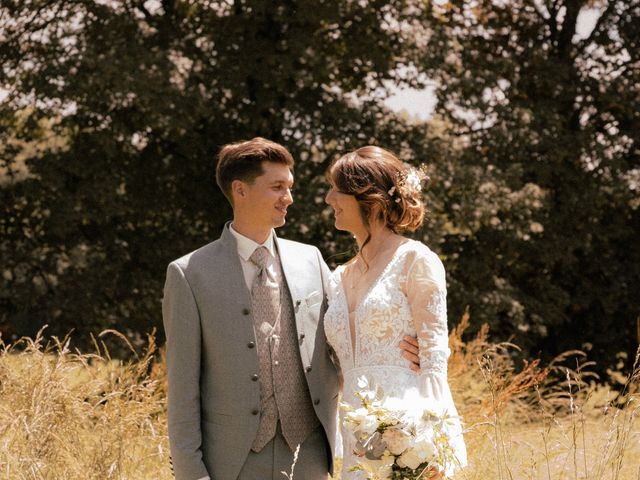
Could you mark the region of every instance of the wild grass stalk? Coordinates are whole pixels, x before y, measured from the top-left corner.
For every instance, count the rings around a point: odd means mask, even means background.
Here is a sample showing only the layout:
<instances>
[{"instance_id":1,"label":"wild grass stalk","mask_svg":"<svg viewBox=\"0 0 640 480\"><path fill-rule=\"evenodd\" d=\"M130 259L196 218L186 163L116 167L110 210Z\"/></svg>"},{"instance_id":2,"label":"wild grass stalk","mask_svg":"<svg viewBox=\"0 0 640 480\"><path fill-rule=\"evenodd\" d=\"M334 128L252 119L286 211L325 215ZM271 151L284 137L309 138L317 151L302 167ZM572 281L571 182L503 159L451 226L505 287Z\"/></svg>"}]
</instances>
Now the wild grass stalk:
<instances>
[{"instance_id":1,"label":"wild grass stalk","mask_svg":"<svg viewBox=\"0 0 640 480\"><path fill-rule=\"evenodd\" d=\"M140 351L129 345L133 358L127 362L112 358L104 342L105 335L115 335L127 344L127 339L116 331L106 331L94 339L94 352L84 353L72 350L70 337L46 339L42 331L34 339L24 338L11 345L0 342L0 478L11 480L117 479L122 480L171 480L166 422L166 379L163 352L157 349L153 335L148 336L146 347ZM604 385L591 371L592 364L582 352L567 352L543 367L538 359L516 364L513 353L519 348L509 342L492 343L485 325L474 338L462 339L471 321L467 313L450 335L451 356L449 363L450 383L456 404L466 424L465 433L470 465L455 477L462 480L640 480L640 356L636 355L632 373L618 392ZM304 478L304 472L291 470L285 477Z\"/></svg>"},{"instance_id":2,"label":"wild grass stalk","mask_svg":"<svg viewBox=\"0 0 640 480\"><path fill-rule=\"evenodd\" d=\"M24 338L12 345L3 344L0 353L0 471L6 479L122 479L171 478L168 459L163 378L156 375L153 368L156 347L153 335L149 336L147 348L129 363L112 359L100 339L95 342L96 353L86 354L70 351L70 338L45 340L41 331L35 339ZM104 331L103 336L115 333Z\"/></svg>"},{"instance_id":3,"label":"wild grass stalk","mask_svg":"<svg viewBox=\"0 0 640 480\"><path fill-rule=\"evenodd\" d=\"M640 455L639 395L640 375L637 356L631 375L622 391L617 394L599 382L597 376L590 371L592 364L581 351L566 352L543 368L538 361L525 362L517 369L510 352L518 347L507 343L491 344L488 340L488 330L483 328L473 340L463 341L462 334L469 322L465 315L457 328L451 332L450 345L453 351L450 361L450 383L461 414L468 424L466 437L471 465L456 477L466 479L519 479L574 480L628 480L637 477L637 459ZM478 361L474 363L469 360L475 357ZM467 398L471 391L474 398Z\"/></svg>"}]
</instances>

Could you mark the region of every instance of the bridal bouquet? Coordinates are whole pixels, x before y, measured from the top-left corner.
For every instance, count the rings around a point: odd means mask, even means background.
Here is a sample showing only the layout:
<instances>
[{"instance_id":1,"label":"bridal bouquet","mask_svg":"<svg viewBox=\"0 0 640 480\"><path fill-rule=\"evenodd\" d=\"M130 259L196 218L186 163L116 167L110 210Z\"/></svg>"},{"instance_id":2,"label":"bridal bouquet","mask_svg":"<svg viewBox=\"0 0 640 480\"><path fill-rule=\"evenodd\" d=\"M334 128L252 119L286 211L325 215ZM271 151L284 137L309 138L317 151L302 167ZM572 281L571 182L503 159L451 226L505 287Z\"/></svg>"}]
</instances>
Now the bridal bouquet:
<instances>
[{"instance_id":1,"label":"bridal bouquet","mask_svg":"<svg viewBox=\"0 0 640 480\"><path fill-rule=\"evenodd\" d=\"M351 467L351 471L363 471L369 480L426 480L440 472L444 478L450 478L457 461L449 439L454 435L452 418L440 412L437 405L415 395L402 398L386 397L381 388L375 385L365 377L360 377L357 382L360 389L355 395L361 400L361 406L357 408L344 403L340 406L345 412L343 423L346 431L350 432L355 439L355 449L354 454L361 458L357 465Z\"/></svg>"}]
</instances>

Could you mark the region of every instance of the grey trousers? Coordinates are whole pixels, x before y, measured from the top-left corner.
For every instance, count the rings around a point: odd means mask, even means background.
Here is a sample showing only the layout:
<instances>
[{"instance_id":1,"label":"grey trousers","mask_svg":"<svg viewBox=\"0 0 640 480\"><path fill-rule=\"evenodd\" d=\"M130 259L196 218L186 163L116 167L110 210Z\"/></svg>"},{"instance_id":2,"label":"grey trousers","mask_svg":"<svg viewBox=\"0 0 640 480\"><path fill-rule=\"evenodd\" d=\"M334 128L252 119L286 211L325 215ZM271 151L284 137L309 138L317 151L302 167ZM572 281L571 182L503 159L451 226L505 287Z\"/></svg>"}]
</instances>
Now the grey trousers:
<instances>
[{"instance_id":1,"label":"grey trousers","mask_svg":"<svg viewBox=\"0 0 640 480\"><path fill-rule=\"evenodd\" d=\"M239 475L237 480L286 480L284 472L287 476L291 474L294 454L290 449L281 433L280 424L278 423L275 437L259 452L250 451L246 461ZM320 425L301 445L297 460L293 472L293 480L327 480L329 476L328 470L329 460L326 436L323 429Z\"/></svg>"}]
</instances>

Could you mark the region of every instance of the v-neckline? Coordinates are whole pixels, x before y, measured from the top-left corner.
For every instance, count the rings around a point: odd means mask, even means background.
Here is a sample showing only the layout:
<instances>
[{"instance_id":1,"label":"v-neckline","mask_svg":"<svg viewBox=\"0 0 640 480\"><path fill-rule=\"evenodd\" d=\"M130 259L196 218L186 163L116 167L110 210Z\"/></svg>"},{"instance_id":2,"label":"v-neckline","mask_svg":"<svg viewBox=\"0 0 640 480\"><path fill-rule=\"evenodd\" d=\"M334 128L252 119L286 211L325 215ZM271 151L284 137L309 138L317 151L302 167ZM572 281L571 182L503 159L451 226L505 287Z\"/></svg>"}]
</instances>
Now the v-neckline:
<instances>
[{"instance_id":1,"label":"v-neckline","mask_svg":"<svg viewBox=\"0 0 640 480\"><path fill-rule=\"evenodd\" d=\"M349 301L342 272L339 272L343 295L344 295L348 315L355 314L360 308L375 286L386 274L391 265L394 263L399 255L400 250L407 244L411 242L411 238L398 245L391 258L382 270L376 277L356 304L353 310L349 310Z\"/></svg>"},{"instance_id":2,"label":"v-neckline","mask_svg":"<svg viewBox=\"0 0 640 480\"><path fill-rule=\"evenodd\" d=\"M364 303L366 299L381 279L385 276L392 265L396 262L400 255L399 255L404 246L413 240L407 239L397 247L389 261L367 289L363 296L355 306L353 311L349 311L349 302L342 275L342 272L338 272L340 279L340 283L347 313L347 328L349 339L349 347L351 351L351 360L355 368L356 362L356 353L358 341L357 320L357 313ZM353 334L352 331L352 314L353 316Z\"/></svg>"}]
</instances>

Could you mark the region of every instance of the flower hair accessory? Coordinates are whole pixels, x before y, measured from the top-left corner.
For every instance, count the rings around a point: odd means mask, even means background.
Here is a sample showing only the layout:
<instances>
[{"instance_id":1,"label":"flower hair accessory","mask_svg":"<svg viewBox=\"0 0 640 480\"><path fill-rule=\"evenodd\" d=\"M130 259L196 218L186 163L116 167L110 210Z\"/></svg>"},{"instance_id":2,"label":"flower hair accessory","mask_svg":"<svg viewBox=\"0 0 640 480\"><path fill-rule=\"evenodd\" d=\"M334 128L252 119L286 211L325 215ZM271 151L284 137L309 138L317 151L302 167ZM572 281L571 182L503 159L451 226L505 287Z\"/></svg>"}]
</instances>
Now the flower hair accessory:
<instances>
[{"instance_id":1,"label":"flower hair accessory","mask_svg":"<svg viewBox=\"0 0 640 480\"><path fill-rule=\"evenodd\" d=\"M397 183L387 192L391 198L399 192L402 196L412 196L422 191L422 185L423 181L428 181L429 177L426 173L426 166L422 165L418 168L410 167L404 172L399 173ZM400 197L395 199L396 202L400 202Z\"/></svg>"}]
</instances>

